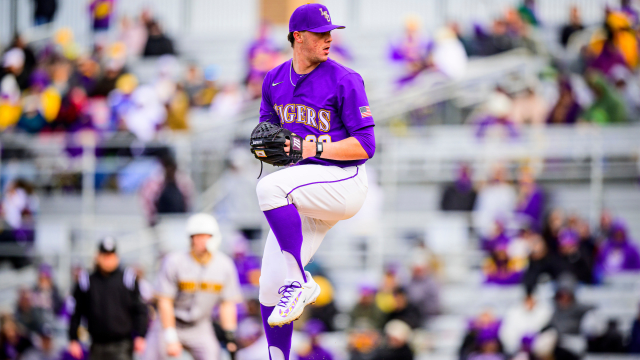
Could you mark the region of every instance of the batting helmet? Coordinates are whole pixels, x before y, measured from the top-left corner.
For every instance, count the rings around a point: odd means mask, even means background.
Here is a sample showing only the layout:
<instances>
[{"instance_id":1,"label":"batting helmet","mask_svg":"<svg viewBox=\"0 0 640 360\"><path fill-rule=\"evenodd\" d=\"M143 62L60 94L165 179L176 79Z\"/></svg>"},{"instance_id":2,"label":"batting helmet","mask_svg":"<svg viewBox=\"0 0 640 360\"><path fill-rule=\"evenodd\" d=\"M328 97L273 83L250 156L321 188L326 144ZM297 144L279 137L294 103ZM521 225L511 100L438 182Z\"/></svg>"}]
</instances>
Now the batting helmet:
<instances>
[{"instance_id":1,"label":"batting helmet","mask_svg":"<svg viewBox=\"0 0 640 360\"><path fill-rule=\"evenodd\" d=\"M211 252L215 252L219 248L221 241L221 235L218 223L212 215L204 213L198 213L190 217L187 222L186 229L189 236L200 234L204 234L211 235L211 239L207 242L207 249Z\"/></svg>"}]
</instances>

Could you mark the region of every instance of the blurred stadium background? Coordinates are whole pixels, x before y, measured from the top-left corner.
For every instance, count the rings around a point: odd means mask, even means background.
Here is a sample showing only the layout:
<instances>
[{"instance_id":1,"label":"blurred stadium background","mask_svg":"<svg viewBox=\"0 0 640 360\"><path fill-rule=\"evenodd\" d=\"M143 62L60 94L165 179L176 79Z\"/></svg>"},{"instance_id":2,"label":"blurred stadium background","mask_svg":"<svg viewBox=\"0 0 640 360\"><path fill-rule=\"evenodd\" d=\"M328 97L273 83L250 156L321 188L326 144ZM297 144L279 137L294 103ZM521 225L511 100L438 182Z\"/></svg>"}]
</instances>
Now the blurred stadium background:
<instances>
[{"instance_id":1,"label":"blurred stadium background","mask_svg":"<svg viewBox=\"0 0 640 360\"><path fill-rule=\"evenodd\" d=\"M557 338L555 358L572 355L594 359L631 358L640 351L638 241L640 237L640 80L638 73L638 2L613 0L342 0L324 0L335 22L348 28L334 33L332 55L364 76L380 150L369 163L369 196L360 214L332 229L308 268L327 279L322 299L310 313L326 325L319 342L339 359L366 359L385 343L382 327L388 317L411 322L413 333L397 335L411 345L417 359L503 359L514 355L553 358L542 340L520 346L522 336L543 339L550 322ZM289 14L304 0L129 0L125 1L49 0L0 0L0 48L3 54L0 75L0 188L2 192L2 231L0 235L0 302L4 333L16 321L21 337L37 338L44 322L52 326L59 351L65 350L66 309L37 301L42 283L53 282L65 300L79 268L91 268L99 238L116 235L123 263L137 268L147 284L152 284L161 257L169 251L187 249L184 212L207 211L216 216L224 232L223 249L239 263L260 256L268 228L254 198L260 165L247 151L248 136L257 119L263 73L291 56L286 37ZM248 303L257 296L254 267L249 269L244 291ZM157 201L166 192L179 197L187 205L177 209ZM394 288L409 285L408 302ZM575 294L575 300L565 300L565 292ZM530 292L538 302L524 300ZM417 308L418 317L405 318Z\"/></svg>"}]
</instances>

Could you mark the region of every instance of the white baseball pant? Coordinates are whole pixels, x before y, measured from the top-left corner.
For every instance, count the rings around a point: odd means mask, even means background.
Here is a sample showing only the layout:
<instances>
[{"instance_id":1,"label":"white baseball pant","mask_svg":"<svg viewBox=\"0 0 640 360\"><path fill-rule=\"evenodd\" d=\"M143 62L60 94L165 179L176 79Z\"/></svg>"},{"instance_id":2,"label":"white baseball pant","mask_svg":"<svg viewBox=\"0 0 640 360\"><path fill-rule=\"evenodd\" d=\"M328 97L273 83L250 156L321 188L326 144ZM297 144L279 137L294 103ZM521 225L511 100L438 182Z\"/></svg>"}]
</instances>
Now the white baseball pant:
<instances>
[{"instance_id":1,"label":"white baseball pant","mask_svg":"<svg viewBox=\"0 0 640 360\"><path fill-rule=\"evenodd\" d=\"M179 340L185 350L190 353L194 360L221 360L221 351L219 343L215 335L211 321L205 320L188 327L176 327ZM149 333L147 335L147 344L143 358L145 360L166 360L170 359L166 352L166 347L162 325L158 319L152 323Z\"/></svg>"},{"instance_id":2,"label":"white baseball pant","mask_svg":"<svg viewBox=\"0 0 640 360\"><path fill-rule=\"evenodd\" d=\"M307 264L320 245L325 235L338 221L349 219L359 211L367 195L368 185L365 164L357 166L342 168L336 166L304 165L289 167L266 176L257 185L258 200L262 211L266 211L291 204L295 205L301 217L303 240L301 251L301 259L303 266ZM267 306L275 306L281 298L278 290L284 283L287 271L285 258L274 234L271 230L267 237L262 262L259 296L260 303Z\"/></svg>"}]
</instances>

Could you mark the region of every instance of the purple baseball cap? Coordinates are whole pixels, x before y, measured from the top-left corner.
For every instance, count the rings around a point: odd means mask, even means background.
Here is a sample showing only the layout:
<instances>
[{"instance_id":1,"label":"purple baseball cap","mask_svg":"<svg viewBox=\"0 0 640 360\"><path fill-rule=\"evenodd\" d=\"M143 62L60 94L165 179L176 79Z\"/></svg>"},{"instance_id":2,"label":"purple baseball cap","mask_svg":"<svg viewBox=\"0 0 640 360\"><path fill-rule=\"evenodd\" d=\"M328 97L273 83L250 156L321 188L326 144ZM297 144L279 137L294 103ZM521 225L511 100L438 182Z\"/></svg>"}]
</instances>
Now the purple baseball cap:
<instances>
[{"instance_id":1,"label":"purple baseball cap","mask_svg":"<svg viewBox=\"0 0 640 360\"><path fill-rule=\"evenodd\" d=\"M299 6L293 13L290 18L289 25L289 32L300 31L308 31L316 33L321 33L337 29L342 29L346 27L332 24L329 12L326 6L315 3Z\"/></svg>"}]
</instances>

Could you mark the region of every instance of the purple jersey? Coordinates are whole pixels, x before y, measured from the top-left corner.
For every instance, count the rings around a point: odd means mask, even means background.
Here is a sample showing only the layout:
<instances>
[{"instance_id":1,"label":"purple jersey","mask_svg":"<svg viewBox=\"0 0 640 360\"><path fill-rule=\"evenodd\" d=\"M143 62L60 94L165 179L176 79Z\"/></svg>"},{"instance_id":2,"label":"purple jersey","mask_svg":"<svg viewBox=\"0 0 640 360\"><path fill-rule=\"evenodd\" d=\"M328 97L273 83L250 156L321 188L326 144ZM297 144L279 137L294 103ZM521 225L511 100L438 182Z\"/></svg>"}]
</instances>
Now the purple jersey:
<instances>
[{"instance_id":1,"label":"purple jersey","mask_svg":"<svg viewBox=\"0 0 640 360\"><path fill-rule=\"evenodd\" d=\"M297 75L292 67L292 60L287 61L267 73L262 88L262 101L260 111L260 122L269 121L275 124L280 123L282 127L289 130L308 141L336 142L354 136L354 133L361 129L374 126L374 122L366 95L362 78L358 73L328 58L327 62L320 63L311 73L304 75ZM363 164L366 160L341 161L311 157L301 161L297 164L314 164L347 167ZM366 145L359 140L366 149Z\"/></svg>"}]
</instances>

